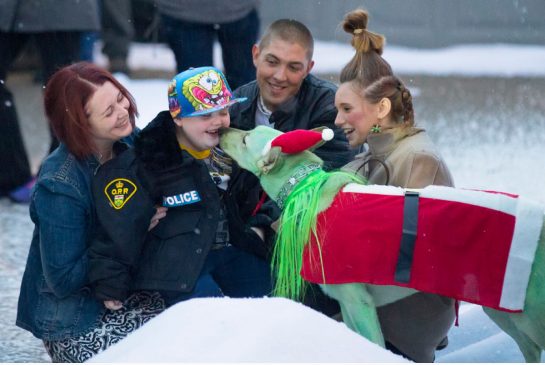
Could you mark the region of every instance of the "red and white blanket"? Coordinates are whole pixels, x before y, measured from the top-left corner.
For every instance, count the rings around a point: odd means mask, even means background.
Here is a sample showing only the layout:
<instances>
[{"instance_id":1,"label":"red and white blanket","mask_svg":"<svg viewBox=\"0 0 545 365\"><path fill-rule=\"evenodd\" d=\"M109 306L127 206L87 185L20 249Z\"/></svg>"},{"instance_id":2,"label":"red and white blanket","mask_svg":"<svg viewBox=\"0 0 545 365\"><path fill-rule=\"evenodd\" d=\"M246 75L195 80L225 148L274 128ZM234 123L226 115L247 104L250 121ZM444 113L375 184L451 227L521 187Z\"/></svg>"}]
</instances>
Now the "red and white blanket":
<instances>
[{"instance_id":1,"label":"red and white blanket","mask_svg":"<svg viewBox=\"0 0 545 365\"><path fill-rule=\"evenodd\" d=\"M498 192L470 190L433 186L422 189L406 189L419 192L418 225L409 283L396 282L394 278L402 234L405 189L387 186L349 184L340 192L327 210L319 214L317 221L317 230L321 248L320 254L313 236L304 252L301 274L305 280L316 283L339 284L357 282L380 285L394 285L408 287L427 292L439 294L505 311L517 312L523 309L526 291L544 217L543 207L518 196Z\"/></svg>"}]
</instances>

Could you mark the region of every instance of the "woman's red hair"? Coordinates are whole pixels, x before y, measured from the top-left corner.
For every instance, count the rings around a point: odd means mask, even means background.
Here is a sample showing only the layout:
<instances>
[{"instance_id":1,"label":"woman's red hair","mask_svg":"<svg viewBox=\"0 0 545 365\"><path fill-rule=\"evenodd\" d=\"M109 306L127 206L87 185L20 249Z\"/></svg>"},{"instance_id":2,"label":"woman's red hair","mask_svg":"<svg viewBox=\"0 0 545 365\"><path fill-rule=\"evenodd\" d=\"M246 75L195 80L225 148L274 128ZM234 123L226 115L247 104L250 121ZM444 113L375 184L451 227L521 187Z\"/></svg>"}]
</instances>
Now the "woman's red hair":
<instances>
[{"instance_id":1,"label":"woman's red hair","mask_svg":"<svg viewBox=\"0 0 545 365\"><path fill-rule=\"evenodd\" d=\"M91 129L85 109L86 104L94 94L98 87L109 81L129 100L130 105L128 111L131 124L135 127L135 119L138 114L135 100L128 90L115 79L111 73L91 63L85 62L79 62L58 70L49 80L45 88L44 101L45 111L52 129L59 141L65 144L70 152L78 159L83 159L96 152L96 147L91 136Z\"/></svg>"}]
</instances>

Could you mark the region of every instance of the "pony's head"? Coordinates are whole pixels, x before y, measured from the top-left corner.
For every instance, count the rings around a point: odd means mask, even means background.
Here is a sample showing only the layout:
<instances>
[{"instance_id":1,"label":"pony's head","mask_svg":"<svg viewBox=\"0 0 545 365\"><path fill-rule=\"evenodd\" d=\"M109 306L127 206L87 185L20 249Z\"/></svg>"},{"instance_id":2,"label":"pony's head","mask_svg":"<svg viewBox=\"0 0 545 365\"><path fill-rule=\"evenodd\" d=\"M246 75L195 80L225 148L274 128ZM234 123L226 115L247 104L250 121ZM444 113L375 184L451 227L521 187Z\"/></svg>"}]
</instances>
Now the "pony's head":
<instances>
[{"instance_id":1,"label":"pony's head","mask_svg":"<svg viewBox=\"0 0 545 365\"><path fill-rule=\"evenodd\" d=\"M251 172L259 178L264 189L271 198L277 202L282 188L293 176L299 170L310 166L314 169L320 168L323 163L320 158L311 152L333 137L333 131L327 128L317 128L313 130L297 130L285 133L263 126L258 126L252 130L246 131L230 128L223 130L220 139L220 147L243 168Z\"/></svg>"}]
</instances>

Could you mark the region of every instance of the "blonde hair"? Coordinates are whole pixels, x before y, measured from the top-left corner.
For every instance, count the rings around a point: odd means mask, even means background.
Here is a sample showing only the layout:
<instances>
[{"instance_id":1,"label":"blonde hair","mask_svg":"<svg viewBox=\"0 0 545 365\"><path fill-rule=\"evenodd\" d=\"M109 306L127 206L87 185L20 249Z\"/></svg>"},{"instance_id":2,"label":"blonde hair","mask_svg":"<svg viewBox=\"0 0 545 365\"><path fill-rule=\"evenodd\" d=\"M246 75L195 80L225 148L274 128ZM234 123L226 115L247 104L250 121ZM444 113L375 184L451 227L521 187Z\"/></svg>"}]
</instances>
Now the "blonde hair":
<instances>
[{"instance_id":1,"label":"blonde hair","mask_svg":"<svg viewBox=\"0 0 545 365\"><path fill-rule=\"evenodd\" d=\"M391 113L393 122L409 126L414 126L414 113L411 94L400 79L395 76L390 65L382 56L386 40L383 35L369 31L367 27L369 16L366 10L356 9L346 14L341 24L345 32L352 34L351 43L355 50L355 55L341 71L340 83L350 83L356 92L369 102L376 105L382 98L388 98L392 104Z\"/></svg>"},{"instance_id":2,"label":"blonde hair","mask_svg":"<svg viewBox=\"0 0 545 365\"><path fill-rule=\"evenodd\" d=\"M370 103L375 104L384 98L388 98L391 103L391 109L390 113L393 122L407 126L413 126L415 122L414 117L414 112L412 100L412 96L409 90L399 78L395 76L385 76L373 82L365 89L363 97Z\"/></svg>"},{"instance_id":3,"label":"blonde hair","mask_svg":"<svg viewBox=\"0 0 545 365\"><path fill-rule=\"evenodd\" d=\"M360 9L356 9L346 14L341 24L344 31L352 35L351 44L354 48L356 52L354 56L342 70L340 77L340 82L355 82L359 87L362 90L374 81L381 77L393 75L393 72L388 62L381 56L386 40L383 35L369 31L367 27L369 16L366 10Z\"/></svg>"}]
</instances>

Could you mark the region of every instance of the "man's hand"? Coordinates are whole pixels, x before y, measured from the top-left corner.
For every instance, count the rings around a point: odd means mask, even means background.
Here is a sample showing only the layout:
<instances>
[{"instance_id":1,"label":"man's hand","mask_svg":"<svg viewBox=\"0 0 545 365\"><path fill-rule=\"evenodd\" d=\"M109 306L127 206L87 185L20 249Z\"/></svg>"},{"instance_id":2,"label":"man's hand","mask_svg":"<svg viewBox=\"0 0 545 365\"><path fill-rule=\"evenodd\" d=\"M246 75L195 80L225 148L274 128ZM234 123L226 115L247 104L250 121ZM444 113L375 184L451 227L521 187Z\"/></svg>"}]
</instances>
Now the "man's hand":
<instances>
[{"instance_id":1,"label":"man's hand","mask_svg":"<svg viewBox=\"0 0 545 365\"><path fill-rule=\"evenodd\" d=\"M103 302L105 307L108 309L113 310L117 310L122 308L123 306L122 302L117 300L107 300Z\"/></svg>"},{"instance_id":2,"label":"man's hand","mask_svg":"<svg viewBox=\"0 0 545 365\"><path fill-rule=\"evenodd\" d=\"M277 220L271 223L271 227L274 231L274 232L278 233L280 223L280 219L277 219Z\"/></svg>"},{"instance_id":3,"label":"man's hand","mask_svg":"<svg viewBox=\"0 0 545 365\"><path fill-rule=\"evenodd\" d=\"M157 207L156 210L156 212L151 219L148 231L151 231L159 222L159 220L165 217L167 212L168 208L164 207Z\"/></svg>"},{"instance_id":4,"label":"man's hand","mask_svg":"<svg viewBox=\"0 0 545 365\"><path fill-rule=\"evenodd\" d=\"M260 240L265 241L265 234L263 229L258 227L249 227L262 239Z\"/></svg>"}]
</instances>

